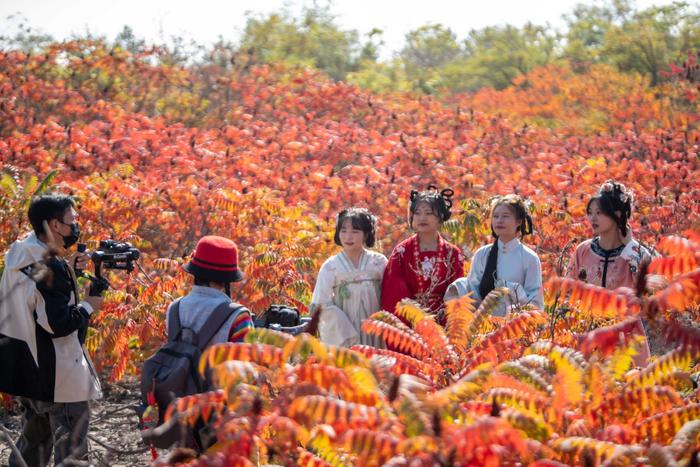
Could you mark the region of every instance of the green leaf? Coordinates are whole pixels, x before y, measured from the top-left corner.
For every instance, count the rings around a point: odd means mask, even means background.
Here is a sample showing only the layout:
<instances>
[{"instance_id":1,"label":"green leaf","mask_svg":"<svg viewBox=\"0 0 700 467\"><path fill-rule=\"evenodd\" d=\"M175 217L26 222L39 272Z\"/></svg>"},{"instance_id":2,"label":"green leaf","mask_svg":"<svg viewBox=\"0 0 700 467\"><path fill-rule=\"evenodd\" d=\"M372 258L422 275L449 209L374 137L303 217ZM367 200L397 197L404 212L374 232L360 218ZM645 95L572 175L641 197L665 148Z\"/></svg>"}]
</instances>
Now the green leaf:
<instances>
[{"instance_id":1,"label":"green leaf","mask_svg":"<svg viewBox=\"0 0 700 467\"><path fill-rule=\"evenodd\" d=\"M38 179L36 175L25 173L24 176L24 184L23 189L25 198L34 190L38 183Z\"/></svg>"},{"instance_id":2,"label":"green leaf","mask_svg":"<svg viewBox=\"0 0 700 467\"><path fill-rule=\"evenodd\" d=\"M41 182L33 193L32 197L38 196L45 193L50 186L54 178L58 175L59 171L57 170L52 170L47 174Z\"/></svg>"},{"instance_id":3,"label":"green leaf","mask_svg":"<svg viewBox=\"0 0 700 467\"><path fill-rule=\"evenodd\" d=\"M5 193L13 197L16 196L17 190L17 183L15 179L11 175L7 173L3 173L0 179L0 187L3 193Z\"/></svg>"},{"instance_id":4,"label":"green leaf","mask_svg":"<svg viewBox=\"0 0 700 467\"><path fill-rule=\"evenodd\" d=\"M308 270L312 269L314 265L314 261L309 257L298 257L294 259L296 269L299 270Z\"/></svg>"}]
</instances>

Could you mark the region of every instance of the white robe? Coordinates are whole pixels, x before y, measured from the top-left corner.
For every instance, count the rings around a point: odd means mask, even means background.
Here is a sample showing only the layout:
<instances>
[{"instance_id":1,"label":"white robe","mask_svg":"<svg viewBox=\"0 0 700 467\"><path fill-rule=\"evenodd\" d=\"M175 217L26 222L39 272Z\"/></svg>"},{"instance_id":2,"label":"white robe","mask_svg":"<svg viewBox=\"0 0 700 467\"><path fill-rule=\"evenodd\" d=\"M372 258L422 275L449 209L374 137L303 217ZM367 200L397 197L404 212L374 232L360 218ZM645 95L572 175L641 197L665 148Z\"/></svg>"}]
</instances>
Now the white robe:
<instances>
[{"instance_id":1,"label":"white robe","mask_svg":"<svg viewBox=\"0 0 700 467\"><path fill-rule=\"evenodd\" d=\"M522 244L517 237L505 244L499 240L495 287L507 287L511 292L498 309L493 312L494 316L504 316L513 305L533 304L538 308L543 309L544 305L542 282L541 264L538 256L533 250ZM477 301L477 307L483 298L478 291L492 245L492 244L479 248L473 258L470 270L467 277L459 279L449 286L446 295L457 296L465 295L470 292Z\"/></svg>"},{"instance_id":2,"label":"white robe","mask_svg":"<svg viewBox=\"0 0 700 467\"><path fill-rule=\"evenodd\" d=\"M354 266L346 254L342 252L327 259L320 269L312 297L312 306L321 306L323 311L319 325L319 330L322 342L333 345L347 347L357 344L383 346L381 339L361 332L362 321L375 312L381 310L380 299L381 283L387 260L382 254L365 249L360 258L358 268Z\"/></svg>"}]
</instances>

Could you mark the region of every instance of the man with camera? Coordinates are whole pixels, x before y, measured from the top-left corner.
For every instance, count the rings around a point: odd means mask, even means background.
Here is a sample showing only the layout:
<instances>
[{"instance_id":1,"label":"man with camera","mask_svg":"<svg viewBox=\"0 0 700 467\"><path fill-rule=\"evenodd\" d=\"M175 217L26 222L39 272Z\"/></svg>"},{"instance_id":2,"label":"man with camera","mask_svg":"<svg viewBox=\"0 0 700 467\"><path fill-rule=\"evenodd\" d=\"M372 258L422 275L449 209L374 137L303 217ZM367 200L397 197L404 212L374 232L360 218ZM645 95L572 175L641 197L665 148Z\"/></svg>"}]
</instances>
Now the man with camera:
<instances>
[{"instance_id":1,"label":"man with camera","mask_svg":"<svg viewBox=\"0 0 700 467\"><path fill-rule=\"evenodd\" d=\"M77 242L80 232L74 200L68 195L47 194L33 199L27 212L34 233L13 243L6 255L0 286L0 391L18 397L24 409L21 436L15 445L28 467L47 465L53 448L55 464L68 463L72 460L86 460L90 400L101 398L101 387L94 367L83 345L91 315L101 309L102 297L86 296L80 301L75 271L86 268L88 254L77 253L66 259L70 247ZM10 459L10 466L23 464L14 452Z\"/></svg>"}]
</instances>

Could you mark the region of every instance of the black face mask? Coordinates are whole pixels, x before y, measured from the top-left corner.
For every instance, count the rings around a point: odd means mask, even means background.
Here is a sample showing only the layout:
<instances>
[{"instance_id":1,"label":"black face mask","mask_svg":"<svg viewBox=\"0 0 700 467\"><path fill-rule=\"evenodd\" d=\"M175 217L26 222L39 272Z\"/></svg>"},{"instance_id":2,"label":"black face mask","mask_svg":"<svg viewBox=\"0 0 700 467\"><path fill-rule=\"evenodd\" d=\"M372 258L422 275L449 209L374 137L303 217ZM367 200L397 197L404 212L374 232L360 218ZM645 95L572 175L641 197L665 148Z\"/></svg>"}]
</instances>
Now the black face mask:
<instances>
[{"instance_id":1,"label":"black face mask","mask_svg":"<svg viewBox=\"0 0 700 467\"><path fill-rule=\"evenodd\" d=\"M64 248L68 248L73 245L77 242L80 236L80 228L78 223L67 224L59 220L62 224L70 226L71 230L71 234L62 237L64 241Z\"/></svg>"}]
</instances>

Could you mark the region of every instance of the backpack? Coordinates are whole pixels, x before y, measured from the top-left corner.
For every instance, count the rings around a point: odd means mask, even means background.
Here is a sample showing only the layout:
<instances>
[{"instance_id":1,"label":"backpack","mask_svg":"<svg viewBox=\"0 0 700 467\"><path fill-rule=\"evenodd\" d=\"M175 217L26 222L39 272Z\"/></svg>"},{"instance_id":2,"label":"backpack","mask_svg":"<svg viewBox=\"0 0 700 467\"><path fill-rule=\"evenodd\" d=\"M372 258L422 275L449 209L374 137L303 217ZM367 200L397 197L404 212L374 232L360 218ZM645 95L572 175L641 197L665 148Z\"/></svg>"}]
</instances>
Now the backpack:
<instances>
[{"instance_id":1,"label":"backpack","mask_svg":"<svg viewBox=\"0 0 700 467\"><path fill-rule=\"evenodd\" d=\"M246 309L242 305L232 302L225 302L216 307L198 332L186 327L182 327L179 316L180 298L174 302L169 311L168 330L168 342L164 345L152 356L144 362L141 377L141 390L142 408L155 401L158 408L158 417L157 428L142 431L142 438L146 443L159 448L167 448L179 440L187 447L202 448L201 443L196 434L189 433L175 419L163 426L165 413L170 403L176 398L206 391L209 386L208 382L199 375L198 368L200 358L203 350L232 314L236 314Z\"/></svg>"}]
</instances>

